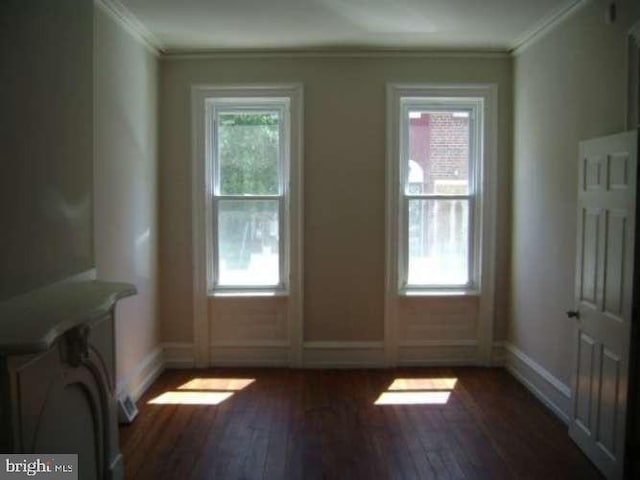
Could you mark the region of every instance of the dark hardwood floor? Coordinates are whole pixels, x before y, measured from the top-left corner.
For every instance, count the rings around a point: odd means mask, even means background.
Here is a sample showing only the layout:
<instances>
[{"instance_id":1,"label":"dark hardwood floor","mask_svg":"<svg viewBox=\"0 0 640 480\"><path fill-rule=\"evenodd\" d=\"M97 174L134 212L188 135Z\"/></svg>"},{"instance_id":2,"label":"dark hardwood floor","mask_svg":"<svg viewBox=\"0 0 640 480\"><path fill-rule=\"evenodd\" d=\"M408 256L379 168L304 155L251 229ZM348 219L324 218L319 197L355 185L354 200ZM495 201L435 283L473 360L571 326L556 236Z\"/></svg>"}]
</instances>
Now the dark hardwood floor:
<instances>
[{"instance_id":1,"label":"dark hardwood floor","mask_svg":"<svg viewBox=\"0 0 640 480\"><path fill-rule=\"evenodd\" d=\"M598 472L567 436L567 428L504 370L475 368L414 368L385 370L316 370L246 369L169 370L164 373L137 404L141 412L133 424L120 428L120 441L127 479L383 479L387 478L436 479L600 479ZM168 392L180 401L195 401L218 401L221 394L230 397L216 405L154 404L148 403ZM184 385L195 378L218 379L198 384ZM230 378L255 380L242 389L242 381L226 381ZM390 404L374 404L384 392ZM433 402L425 404L397 404L406 401ZM412 382L392 382L405 378L420 379ZM428 380L435 378L458 379L438 381Z\"/></svg>"}]
</instances>

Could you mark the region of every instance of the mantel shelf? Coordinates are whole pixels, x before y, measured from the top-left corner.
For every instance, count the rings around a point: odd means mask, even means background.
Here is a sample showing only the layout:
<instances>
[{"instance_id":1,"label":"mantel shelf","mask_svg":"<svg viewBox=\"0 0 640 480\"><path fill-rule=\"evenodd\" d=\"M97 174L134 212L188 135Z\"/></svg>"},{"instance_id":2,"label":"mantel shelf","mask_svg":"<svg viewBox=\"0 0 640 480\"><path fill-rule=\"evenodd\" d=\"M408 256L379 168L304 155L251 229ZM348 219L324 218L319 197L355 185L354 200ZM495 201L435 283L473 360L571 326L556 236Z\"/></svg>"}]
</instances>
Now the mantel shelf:
<instances>
[{"instance_id":1,"label":"mantel shelf","mask_svg":"<svg viewBox=\"0 0 640 480\"><path fill-rule=\"evenodd\" d=\"M8 300L0 304L0 355L17 354L32 354L48 350L55 341L67 331L81 324L90 324L107 314L119 299L137 294L135 286L130 284L90 280L57 283Z\"/></svg>"}]
</instances>

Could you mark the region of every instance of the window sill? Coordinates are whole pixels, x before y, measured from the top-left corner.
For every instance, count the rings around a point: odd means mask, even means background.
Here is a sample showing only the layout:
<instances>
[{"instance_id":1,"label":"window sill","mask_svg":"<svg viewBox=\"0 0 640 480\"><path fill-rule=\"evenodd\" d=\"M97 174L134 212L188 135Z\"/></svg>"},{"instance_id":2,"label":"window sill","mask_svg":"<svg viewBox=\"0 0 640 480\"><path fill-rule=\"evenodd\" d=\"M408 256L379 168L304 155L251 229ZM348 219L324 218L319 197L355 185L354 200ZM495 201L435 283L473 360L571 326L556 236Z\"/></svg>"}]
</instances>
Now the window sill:
<instances>
[{"instance_id":1,"label":"window sill","mask_svg":"<svg viewBox=\"0 0 640 480\"><path fill-rule=\"evenodd\" d=\"M481 295L480 291L473 289L450 289L452 290L444 289L403 289L398 292L398 296L405 297L458 297L462 296L477 297Z\"/></svg>"},{"instance_id":2,"label":"window sill","mask_svg":"<svg viewBox=\"0 0 640 480\"><path fill-rule=\"evenodd\" d=\"M289 292L285 290L278 290L274 289L272 290L233 290L215 291L211 291L208 293L208 297L219 298L245 298L268 297L289 297Z\"/></svg>"}]
</instances>

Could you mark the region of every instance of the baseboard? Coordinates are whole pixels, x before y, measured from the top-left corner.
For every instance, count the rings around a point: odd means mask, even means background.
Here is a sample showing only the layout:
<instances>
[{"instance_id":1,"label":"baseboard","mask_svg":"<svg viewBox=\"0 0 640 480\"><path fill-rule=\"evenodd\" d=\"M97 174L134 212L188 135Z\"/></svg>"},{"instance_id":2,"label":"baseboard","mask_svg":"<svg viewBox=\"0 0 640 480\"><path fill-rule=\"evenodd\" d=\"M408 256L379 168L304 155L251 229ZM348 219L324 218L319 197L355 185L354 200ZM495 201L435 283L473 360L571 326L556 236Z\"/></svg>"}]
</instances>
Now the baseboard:
<instances>
[{"instance_id":1,"label":"baseboard","mask_svg":"<svg viewBox=\"0 0 640 480\"><path fill-rule=\"evenodd\" d=\"M433 341L406 341L398 343L397 352L397 364L401 366L473 366L478 365L478 343L474 340L459 340L455 341L443 340L435 340Z\"/></svg>"},{"instance_id":2,"label":"baseboard","mask_svg":"<svg viewBox=\"0 0 640 480\"><path fill-rule=\"evenodd\" d=\"M385 366L384 343L375 341L370 342L328 341L312 341L303 343L303 367L308 368L373 368Z\"/></svg>"},{"instance_id":3,"label":"baseboard","mask_svg":"<svg viewBox=\"0 0 640 480\"><path fill-rule=\"evenodd\" d=\"M194 368L195 364L194 351L194 347L192 343L182 342L170 342L162 344L164 360L164 366L167 368Z\"/></svg>"},{"instance_id":4,"label":"baseboard","mask_svg":"<svg viewBox=\"0 0 640 480\"><path fill-rule=\"evenodd\" d=\"M118 397L125 393L129 394L136 402L162 372L165 365L162 346L158 346L144 357L133 370L133 372L125 379L119 382L116 390Z\"/></svg>"},{"instance_id":5,"label":"baseboard","mask_svg":"<svg viewBox=\"0 0 640 480\"><path fill-rule=\"evenodd\" d=\"M560 420L567 424L569 423L569 409L570 405L571 391L569 387L554 376L547 370L526 354L515 346L506 342L504 346L506 355L506 369L546 406L557 415Z\"/></svg>"}]
</instances>

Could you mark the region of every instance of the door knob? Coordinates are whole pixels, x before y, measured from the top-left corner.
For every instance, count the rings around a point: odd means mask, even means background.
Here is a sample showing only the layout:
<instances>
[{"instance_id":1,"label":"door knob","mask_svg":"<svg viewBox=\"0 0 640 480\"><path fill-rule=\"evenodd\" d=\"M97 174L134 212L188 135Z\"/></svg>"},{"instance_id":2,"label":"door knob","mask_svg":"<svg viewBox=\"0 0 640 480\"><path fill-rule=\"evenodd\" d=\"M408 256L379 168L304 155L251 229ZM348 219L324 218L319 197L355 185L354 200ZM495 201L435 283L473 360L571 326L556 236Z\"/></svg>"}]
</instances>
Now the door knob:
<instances>
[{"instance_id":1,"label":"door knob","mask_svg":"<svg viewBox=\"0 0 640 480\"><path fill-rule=\"evenodd\" d=\"M566 312L567 317L570 318L580 319L580 312L577 310L570 310Z\"/></svg>"}]
</instances>

